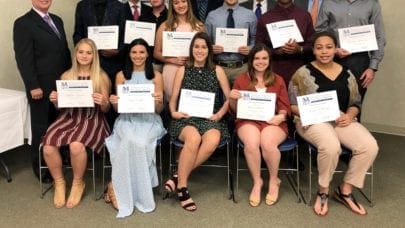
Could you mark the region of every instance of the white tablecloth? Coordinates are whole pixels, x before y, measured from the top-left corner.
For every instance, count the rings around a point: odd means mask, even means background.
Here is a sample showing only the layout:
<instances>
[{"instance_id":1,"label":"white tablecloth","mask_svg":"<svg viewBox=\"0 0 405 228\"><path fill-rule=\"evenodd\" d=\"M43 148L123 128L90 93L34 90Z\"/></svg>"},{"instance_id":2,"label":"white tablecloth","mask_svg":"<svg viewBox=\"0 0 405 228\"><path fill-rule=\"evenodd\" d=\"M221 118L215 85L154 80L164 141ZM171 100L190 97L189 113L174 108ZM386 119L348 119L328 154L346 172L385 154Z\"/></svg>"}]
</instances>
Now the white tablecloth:
<instances>
[{"instance_id":1,"label":"white tablecloth","mask_svg":"<svg viewBox=\"0 0 405 228\"><path fill-rule=\"evenodd\" d=\"M4 152L24 144L24 139L28 139L28 144L31 144L31 132L30 111L28 102L26 96L25 92L0 88L0 153Z\"/></svg>"}]
</instances>

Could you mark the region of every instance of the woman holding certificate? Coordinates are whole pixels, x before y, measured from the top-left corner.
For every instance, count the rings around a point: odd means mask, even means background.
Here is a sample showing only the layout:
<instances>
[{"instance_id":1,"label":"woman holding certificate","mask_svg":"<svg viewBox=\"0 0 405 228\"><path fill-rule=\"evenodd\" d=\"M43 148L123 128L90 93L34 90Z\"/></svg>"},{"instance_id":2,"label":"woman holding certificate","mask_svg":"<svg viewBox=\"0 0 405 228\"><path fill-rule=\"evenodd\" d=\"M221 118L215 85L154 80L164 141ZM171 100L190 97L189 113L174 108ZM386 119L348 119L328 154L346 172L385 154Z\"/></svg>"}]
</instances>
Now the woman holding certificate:
<instances>
[{"instance_id":1,"label":"woman holding certificate","mask_svg":"<svg viewBox=\"0 0 405 228\"><path fill-rule=\"evenodd\" d=\"M265 199L265 203L270 206L276 203L278 199L280 185L281 181L278 177L278 171L281 154L277 146L282 143L288 135L288 130L286 120L290 110L290 106L286 86L283 79L272 71L271 67L270 50L264 45L260 43L254 46L251 50L248 56L248 72L237 77L230 94L230 106L232 111L236 113L238 110L237 104L238 99L242 99L242 92L274 93L276 98L273 104L275 107L275 112L271 113L266 120L236 119L236 131L239 138L244 143L244 152L247 162L249 170L253 179L253 186L249 198L249 204L253 207L259 206L263 181L261 177L261 157L263 156L269 171L269 188Z\"/></svg>"},{"instance_id":2,"label":"woman holding certificate","mask_svg":"<svg viewBox=\"0 0 405 228\"><path fill-rule=\"evenodd\" d=\"M163 80L161 74L153 69L153 59L151 51L146 41L142 39L136 39L131 42L123 70L118 73L116 77L116 90L122 97L115 95L110 95L110 102L117 111L121 113L115 122L112 135L106 139L106 145L110 154L110 158L112 167L112 180L108 185L105 197L106 202L111 202L114 208L118 209L117 217L125 217L131 215L135 207L140 211L145 213L155 210L155 204L152 188L158 185L158 180L156 168L156 156L155 151L157 140L164 136L167 132L164 128L159 114L163 108ZM124 94L130 90L135 91L132 93L140 94L148 85L153 85L154 90L152 94L152 99L148 99L144 102L150 102L154 105L154 112L126 113L122 111L118 107L120 102L124 100ZM142 90L132 90L131 85L142 85ZM131 105L130 102L125 105ZM150 105L145 103L144 106Z\"/></svg>"},{"instance_id":3,"label":"woman holding certificate","mask_svg":"<svg viewBox=\"0 0 405 228\"><path fill-rule=\"evenodd\" d=\"M165 98L168 102L172 93L173 83L176 72L180 67L185 65L188 57L182 56L163 56L163 32L167 31L172 32L195 32L204 31L204 24L197 19L193 14L192 8L190 0L169 0L168 17L166 21L162 23L157 32L156 37L154 53L154 57L158 60L164 63L162 75L163 75L164 85Z\"/></svg>"},{"instance_id":4,"label":"woman holding certificate","mask_svg":"<svg viewBox=\"0 0 405 228\"><path fill-rule=\"evenodd\" d=\"M104 140L109 134L110 130L103 114L108 111L110 107L108 99L110 88L110 82L106 73L100 68L98 52L93 41L89 39L82 39L76 44L72 61L73 67L61 75L61 80L90 80L92 84L94 92L91 96L94 103L94 107L82 108L59 108L59 115L53 124L51 124L42 140L44 158L51 174L54 180L54 207L60 208L66 205L67 208L72 208L78 205L81 199L85 186L83 177L87 164L87 157L86 148L90 148L95 152L100 152L103 146ZM73 180L71 190L67 202L65 196L65 190L66 186L63 174L61 156L58 149L62 146L69 146L71 164L73 171ZM50 95L50 101L58 108L58 93L54 90Z\"/></svg>"},{"instance_id":5,"label":"woman holding certificate","mask_svg":"<svg viewBox=\"0 0 405 228\"><path fill-rule=\"evenodd\" d=\"M180 152L178 160L178 172L170 179L165 183L165 189L169 192L177 191L181 206L188 211L195 211L197 208L188 191L188 178L192 171L210 157L217 147L220 142L221 138L229 137L227 125L227 121L224 117L228 110L228 101L227 96L230 90L227 77L220 66L216 66L213 62L213 54L212 43L208 35L203 32L198 32L191 41L190 50L190 58L186 65L180 68L176 74L173 87L173 93L169 103L169 109L172 117L172 121L170 127L170 134L173 139L178 139L184 143L184 145ZM202 96L203 92L207 92L215 95L211 108L211 115L204 118L200 117L192 116L185 112L182 112L179 108L182 102L184 90L198 92L200 100L208 100L206 96ZM199 107L193 107L195 110ZM182 97L179 96L182 92Z\"/></svg>"},{"instance_id":6,"label":"woman holding certificate","mask_svg":"<svg viewBox=\"0 0 405 228\"><path fill-rule=\"evenodd\" d=\"M334 59L337 49L337 41L333 33L327 32L316 33L314 38L313 51L315 56L315 60L299 68L293 76L289 86L289 93L292 111L295 116L296 129L303 138L317 148L318 181L319 187L315 203L313 207L314 213L320 216L325 216L328 212L329 185L339 160L342 145L352 151L352 156L349 162L347 171L342 182L336 189L334 193L334 198L355 213L365 216L367 212L363 206L357 202L352 194L353 187L362 188L364 183L366 173L374 161L378 152L378 146L376 141L369 131L356 120L356 116L360 113L361 107L361 99L355 77L347 68L335 62ZM299 111L297 103L301 96L323 92L327 91L336 91L338 104L340 112L340 116L333 121L312 124L312 125L303 126L302 122L305 113ZM318 117L322 117L322 113L316 112Z\"/></svg>"}]
</instances>

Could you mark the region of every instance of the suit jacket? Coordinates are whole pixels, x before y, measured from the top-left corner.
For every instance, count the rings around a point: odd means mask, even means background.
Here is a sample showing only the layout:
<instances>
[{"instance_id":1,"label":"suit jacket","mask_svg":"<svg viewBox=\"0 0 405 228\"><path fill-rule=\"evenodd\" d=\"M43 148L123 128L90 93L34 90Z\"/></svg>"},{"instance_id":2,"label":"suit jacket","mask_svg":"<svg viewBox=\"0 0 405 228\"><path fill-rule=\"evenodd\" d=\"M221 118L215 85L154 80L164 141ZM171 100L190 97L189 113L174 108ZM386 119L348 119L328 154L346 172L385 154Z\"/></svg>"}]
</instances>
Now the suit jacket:
<instances>
[{"instance_id":1,"label":"suit jacket","mask_svg":"<svg viewBox=\"0 0 405 228\"><path fill-rule=\"evenodd\" d=\"M205 17L206 18L209 12L216 9L221 6L223 5L223 0L207 0L208 2L207 8L206 12ZM194 16L200 20L200 21L204 22L206 20L202 20L199 16L198 9L198 0L190 0Z\"/></svg>"},{"instance_id":2,"label":"suit jacket","mask_svg":"<svg viewBox=\"0 0 405 228\"><path fill-rule=\"evenodd\" d=\"M239 4L239 5L251 10L253 10L253 2L256 0L250 0L240 3ZM273 8L277 5L277 0L267 0L267 10L269 10ZM263 14L266 12L262 12Z\"/></svg>"},{"instance_id":3,"label":"suit jacket","mask_svg":"<svg viewBox=\"0 0 405 228\"><path fill-rule=\"evenodd\" d=\"M125 3L123 8L123 12L124 22L126 21L124 20L133 20L133 16L132 11L130 7L129 3ZM153 9L149 6L141 2L141 13L139 18L141 18L143 13L147 11L151 10Z\"/></svg>"},{"instance_id":4,"label":"suit jacket","mask_svg":"<svg viewBox=\"0 0 405 228\"><path fill-rule=\"evenodd\" d=\"M68 47L62 19L54 14L49 14L58 30L60 34L60 38L52 29L41 17L37 12L31 10L14 22L13 35L15 57L19 71L24 82L28 95L32 89L41 88L44 93L44 97L48 97L49 93L55 88L55 80L59 79L62 73L71 67L71 59ZM31 98L30 94L28 98Z\"/></svg>"}]
</instances>

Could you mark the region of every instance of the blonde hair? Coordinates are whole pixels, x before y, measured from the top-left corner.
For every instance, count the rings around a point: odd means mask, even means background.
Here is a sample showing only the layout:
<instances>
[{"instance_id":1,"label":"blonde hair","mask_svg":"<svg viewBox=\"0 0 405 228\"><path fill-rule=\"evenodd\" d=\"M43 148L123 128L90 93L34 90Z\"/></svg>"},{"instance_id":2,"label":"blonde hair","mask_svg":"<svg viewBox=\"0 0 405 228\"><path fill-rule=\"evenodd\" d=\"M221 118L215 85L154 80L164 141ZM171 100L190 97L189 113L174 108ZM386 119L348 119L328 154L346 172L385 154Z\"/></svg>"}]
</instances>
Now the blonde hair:
<instances>
[{"instance_id":1,"label":"blonde hair","mask_svg":"<svg viewBox=\"0 0 405 228\"><path fill-rule=\"evenodd\" d=\"M93 56L92 60L90 64L90 80L92 80L94 92L101 93L103 87L107 86L108 89L110 87L110 83L106 74L100 66L99 55L95 43L91 39L85 38L79 41L76 45L73 52L72 57L72 65L71 69L67 73L67 80L78 80L80 68L80 65L77 60L77 53L81 44L86 44L90 46L92 50Z\"/></svg>"},{"instance_id":2,"label":"blonde hair","mask_svg":"<svg viewBox=\"0 0 405 228\"><path fill-rule=\"evenodd\" d=\"M178 21L177 14L174 9L173 4L174 6L174 0L169 0L168 16L166 22L165 20L165 24L166 28L165 31L175 31L178 25ZM191 26L194 31L202 31L204 26L205 25L194 16L190 0L186 0L187 2L187 11L186 20Z\"/></svg>"}]
</instances>

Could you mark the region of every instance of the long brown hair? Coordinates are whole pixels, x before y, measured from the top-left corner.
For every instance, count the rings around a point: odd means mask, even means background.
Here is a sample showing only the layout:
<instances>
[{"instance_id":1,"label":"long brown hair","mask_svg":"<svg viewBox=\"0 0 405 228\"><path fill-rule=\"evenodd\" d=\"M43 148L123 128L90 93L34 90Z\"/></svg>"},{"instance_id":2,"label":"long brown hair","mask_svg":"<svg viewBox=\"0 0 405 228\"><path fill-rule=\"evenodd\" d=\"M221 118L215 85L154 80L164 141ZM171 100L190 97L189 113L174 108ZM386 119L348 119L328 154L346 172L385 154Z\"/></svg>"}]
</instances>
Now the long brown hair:
<instances>
[{"instance_id":1,"label":"long brown hair","mask_svg":"<svg viewBox=\"0 0 405 228\"><path fill-rule=\"evenodd\" d=\"M173 5L175 0L169 0L168 16L166 22L165 20L165 24L166 28L165 31L175 31L178 25L178 21L177 14L174 9ZM189 22L194 32L195 31L201 31L205 25L194 16L190 0L186 0L187 2L187 10L186 21Z\"/></svg>"},{"instance_id":2,"label":"long brown hair","mask_svg":"<svg viewBox=\"0 0 405 228\"><path fill-rule=\"evenodd\" d=\"M253 66L253 62L256 54L257 53L261 51L265 51L268 53L269 59L269 64L264 73L263 78L265 86L268 87L273 85L275 81L275 75L273 71L272 72L271 52L269 48L265 45L261 43L257 43L250 51L248 57L248 72L251 80L250 81L248 88L250 89L254 88L258 81L257 80L255 76L255 70Z\"/></svg>"},{"instance_id":3,"label":"long brown hair","mask_svg":"<svg viewBox=\"0 0 405 228\"><path fill-rule=\"evenodd\" d=\"M205 41L208 48L208 54L204 67L210 69L210 70L214 70L215 69L215 65L213 59L213 45L211 40L208 34L204 32L199 32L195 34L190 44L189 57L187 64L188 67L192 67L194 66L194 62L195 60L193 54L193 47L196 39L202 39Z\"/></svg>"}]
</instances>

